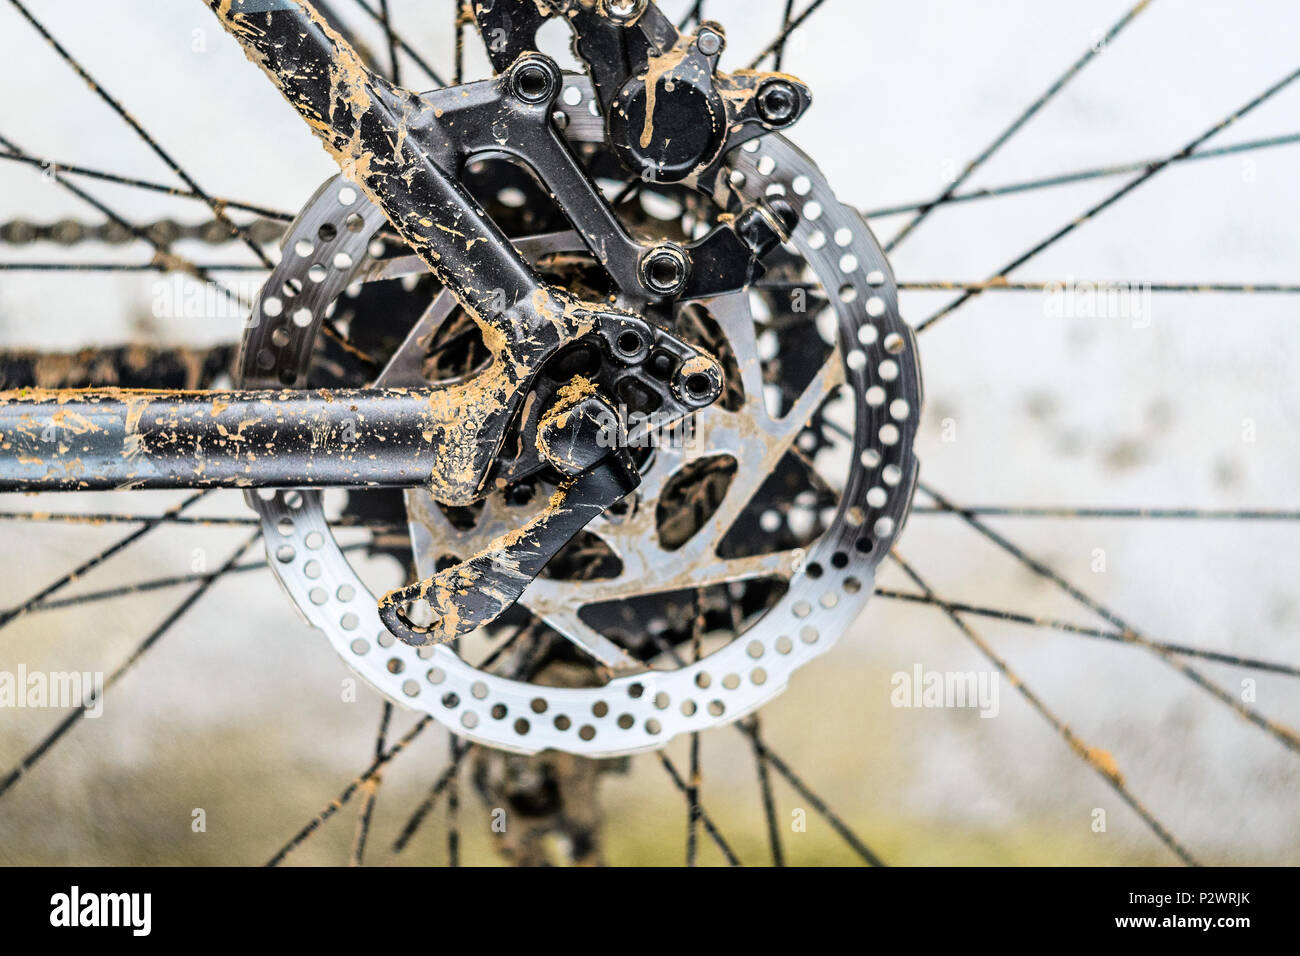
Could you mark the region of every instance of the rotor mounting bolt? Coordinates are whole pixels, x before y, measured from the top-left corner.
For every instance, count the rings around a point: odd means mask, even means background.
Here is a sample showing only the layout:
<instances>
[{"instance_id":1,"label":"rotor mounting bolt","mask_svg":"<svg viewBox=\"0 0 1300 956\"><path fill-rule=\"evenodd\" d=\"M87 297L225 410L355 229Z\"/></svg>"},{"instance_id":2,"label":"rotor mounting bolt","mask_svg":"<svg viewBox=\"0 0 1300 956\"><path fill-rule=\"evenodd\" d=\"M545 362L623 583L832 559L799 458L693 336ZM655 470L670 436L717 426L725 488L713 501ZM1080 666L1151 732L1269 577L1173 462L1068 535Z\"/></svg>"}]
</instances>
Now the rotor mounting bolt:
<instances>
[{"instance_id":1,"label":"rotor mounting bolt","mask_svg":"<svg viewBox=\"0 0 1300 956\"><path fill-rule=\"evenodd\" d=\"M757 96L757 106L760 117L769 124L776 126L785 125L795 118L799 105L799 95L791 84L782 80L771 80L760 87Z\"/></svg>"},{"instance_id":2,"label":"rotor mounting bolt","mask_svg":"<svg viewBox=\"0 0 1300 956\"><path fill-rule=\"evenodd\" d=\"M641 265L642 280L648 290L658 295L667 296L680 292L685 286L689 273L689 263L685 253L674 245L666 244L655 248L643 257Z\"/></svg>"},{"instance_id":3,"label":"rotor mounting bolt","mask_svg":"<svg viewBox=\"0 0 1300 956\"><path fill-rule=\"evenodd\" d=\"M698 408L709 405L721 395L723 382L721 370L715 363L705 357L701 356L685 362L673 381L673 391L677 398L689 407Z\"/></svg>"},{"instance_id":4,"label":"rotor mounting bolt","mask_svg":"<svg viewBox=\"0 0 1300 956\"><path fill-rule=\"evenodd\" d=\"M696 44L699 52L705 56L711 57L720 53L725 45L725 38L720 29L712 24L701 26L697 35Z\"/></svg>"},{"instance_id":5,"label":"rotor mounting bolt","mask_svg":"<svg viewBox=\"0 0 1300 956\"><path fill-rule=\"evenodd\" d=\"M511 79L511 88L516 97L525 103L534 104L544 102L552 96L556 82L555 72L546 64L536 58L519 64L515 69Z\"/></svg>"}]
</instances>

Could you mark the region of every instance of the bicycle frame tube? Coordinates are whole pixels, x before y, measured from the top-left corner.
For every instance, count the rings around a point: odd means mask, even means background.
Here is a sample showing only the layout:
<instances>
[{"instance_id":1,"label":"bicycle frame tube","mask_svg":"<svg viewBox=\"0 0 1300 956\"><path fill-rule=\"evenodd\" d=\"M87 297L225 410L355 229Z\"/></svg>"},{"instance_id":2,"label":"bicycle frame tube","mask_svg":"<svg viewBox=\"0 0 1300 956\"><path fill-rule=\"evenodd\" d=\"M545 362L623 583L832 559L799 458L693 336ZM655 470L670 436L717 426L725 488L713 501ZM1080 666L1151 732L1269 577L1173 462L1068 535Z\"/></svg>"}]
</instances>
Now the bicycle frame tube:
<instances>
[{"instance_id":1,"label":"bicycle frame tube","mask_svg":"<svg viewBox=\"0 0 1300 956\"><path fill-rule=\"evenodd\" d=\"M423 482L433 470L437 449L426 438L459 416L459 408L437 389L390 389L182 391L112 389L48 391L32 389L13 400L0 393L0 430L10 464L0 474L0 490L98 490L217 487L284 487L286 475L302 486L367 487L403 486Z\"/></svg>"},{"instance_id":2,"label":"bicycle frame tube","mask_svg":"<svg viewBox=\"0 0 1300 956\"><path fill-rule=\"evenodd\" d=\"M384 211L393 226L463 305L482 318L501 309L492 309L496 289L504 290L509 304L529 300L543 288L540 279L454 177L456 163L436 112L408 90L398 88L368 68L349 44L304 0L206 0L225 28L263 70L319 138L344 171Z\"/></svg>"}]
</instances>

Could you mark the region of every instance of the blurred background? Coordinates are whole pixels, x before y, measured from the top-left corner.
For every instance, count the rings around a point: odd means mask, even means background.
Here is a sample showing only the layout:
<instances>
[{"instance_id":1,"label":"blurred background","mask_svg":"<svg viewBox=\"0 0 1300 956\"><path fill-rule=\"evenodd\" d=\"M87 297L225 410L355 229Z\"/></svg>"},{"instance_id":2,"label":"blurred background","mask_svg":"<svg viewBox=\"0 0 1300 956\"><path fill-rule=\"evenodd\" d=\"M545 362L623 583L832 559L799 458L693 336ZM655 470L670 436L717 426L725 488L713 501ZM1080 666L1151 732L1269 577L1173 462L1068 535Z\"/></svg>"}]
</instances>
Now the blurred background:
<instances>
[{"instance_id":1,"label":"blurred background","mask_svg":"<svg viewBox=\"0 0 1300 956\"><path fill-rule=\"evenodd\" d=\"M1041 292L992 291L973 300L920 337L927 400L917 449L924 479L959 505L1300 509L1300 334L1295 295L1152 294L1150 321L1049 315ZM262 569L228 577L207 593L108 695L102 719L81 721L0 803L0 861L7 863L262 863L371 762L382 701L364 685L350 702L339 691L350 672ZM937 608L876 598L834 650L805 668L760 718L769 742L880 857L893 864L1165 864L1177 861L1121 799L1004 680L996 720L962 709L896 709L889 702L894 672L987 670L987 661ZM1131 0L1075 2L827 0L789 40L783 67L811 85L816 103L790 137L821 165L842 200L868 211L930 199L1123 14ZM1106 752L1133 792L1202 862L1300 863L1300 755L1155 656L1131 645L975 617L970 623L1086 744ZM968 182L972 189L1169 155L1299 66L1300 8L1288 0L1155 0ZM336 167L199 0L27 0L33 13L208 191L292 212ZM987 523L1157 640L1300 666L1300 539L1295 522L993 517ZM1248 283L1297 281L1300 143L1174 165L1014 273L1018 280ZM237 319L157 318L158 275L0 272L0 340L6 349L68 350L136 342L199 345L237 341ZM170 182L168 171L5 2L0 11L0 135L36 156ZM1122 176L941 207L890 256L900 281L981 280L1121 186ZM1107 628L1107 624L951 516L913 515L898 548L943 598ZM0 632L0 669L112 671L185 595L184 587L20 616ZM684 858L687 806L653 755L601 776L609 862L677 864ZM432 729L387 767L376 798L370 862L443 862L447 854L445 800L402 856L388 845L448 760L447 733ZM767 836L749 741L730 727L702 736L702 804L746 863L766 860ZM0 525L0 608L13 606L128 532L131 526L43 526ZM221 564L247 535L247 528L163 527L63 590L64 597ZM813 865L857 860L803 796L776 780L777 816L788 861ZM0 162L0 220L91 219L86 206L31 167ZM728 29L722 69L740 69L778 34L784 0L708 0L705 13ZM1300 725L1296 678L1191 658L1195 669L1285 728ZM440 72L451 73L453 4L447 0L389 0L395 27ZM146 492L135 496L3 497L1 509L159 513L180 498ZM1298 132L1300 83L1215 137L1213 147ZM136 219L204 220L203 205L105 183L78 183ZM7 773L61 718L54 710L0 710L0 774ZM465 863L496 863L488 811L464 782L459 813ZM361 800L352 801L291 861L345 862ZM903 316L918 323L952 299L951 293L903 292ZM379 52L383 34L350 0L331 4ZM205 261L253 262L245 248L177 247ZM7 263L53 260L57 246L0 247ZM220 493L196 513L246 515L238 494ZM476 34L466 39L466 77L488 75ZM398 582L402 570L377 558L364 572L380 586ZM140 261L141 246L103 246L96 261ZM910 583L886 561L876 585L908 591ZM911 216L871 217L882 243ZM391 738L417 719L398 707ZM205 810L206 832L192 831L194 809ZM700 861L722 861L706 838ZM685 741L667 751L684 768ZM676 20L689 4L660 4Z\"/></svg>"}]
</instances>

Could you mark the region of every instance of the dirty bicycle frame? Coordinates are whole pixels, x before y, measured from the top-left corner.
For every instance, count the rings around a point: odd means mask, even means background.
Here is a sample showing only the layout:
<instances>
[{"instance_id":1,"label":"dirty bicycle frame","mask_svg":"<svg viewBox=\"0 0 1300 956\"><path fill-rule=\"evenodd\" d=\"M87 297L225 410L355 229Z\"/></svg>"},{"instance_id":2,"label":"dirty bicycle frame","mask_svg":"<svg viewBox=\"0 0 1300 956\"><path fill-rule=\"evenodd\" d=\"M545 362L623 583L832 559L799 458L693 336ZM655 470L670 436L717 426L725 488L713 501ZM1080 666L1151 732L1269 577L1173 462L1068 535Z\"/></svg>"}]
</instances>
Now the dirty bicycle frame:
<instances>
[{"instance_id":1,"label":"dirty bicycle frame","mask_svg":"<svg viewBox=\"0 0 1300 956\"><path fill-rule=\"evenodd\" d=\"M724 36L719 25L706 21L694 35L682 35L653 3L567 0L545 9L570 21L605 113L610 141L628 169L646 179L681 182L735 212L690 245L643 241L630 236L556 127L552 114L563 76L552 60L536 51L536 32L549 15L531 0L492 0L474 5L480 31L510 42L488 44L497 77L417 95L375 73L306 0L206 0L211 9L318 136L346 174L383 211L394 229L481 329L493 360L469 380L413 389L304 390L301 375L282 378L283 389L186 392L159 390L22 390L0 393L0 491L207 487L366 487L426 485L445 504L465 504L479 497L541 366L571 342L593 337L613 362L648 388L671 420L711 403L721 393L721 371L713 358L647 319L681 301L743 289L763 273L761 257L790 235L792 213L780 200L740 206L727 189L721 158L745 140L791 125L811 103L807 87L785 74L716 71ZM521 161L551 192L594 257L622 291L617 304L586 302L543 280L463 186L457 175L469 160L491 155ZM679 97L655 110L659 86ZM528 447L534 469L547 463L542 452Z\"/></svg>"}]
</instances>

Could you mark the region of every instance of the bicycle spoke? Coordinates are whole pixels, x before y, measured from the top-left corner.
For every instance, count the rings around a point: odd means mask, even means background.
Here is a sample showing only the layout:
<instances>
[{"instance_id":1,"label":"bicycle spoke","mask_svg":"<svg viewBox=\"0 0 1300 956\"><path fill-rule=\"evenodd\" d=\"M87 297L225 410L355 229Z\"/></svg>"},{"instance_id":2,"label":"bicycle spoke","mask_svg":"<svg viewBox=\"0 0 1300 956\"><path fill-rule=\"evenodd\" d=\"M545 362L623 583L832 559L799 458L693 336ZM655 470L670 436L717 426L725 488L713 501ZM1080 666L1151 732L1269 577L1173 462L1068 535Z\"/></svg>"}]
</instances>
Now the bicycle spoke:
<instances>
[{"instance_id":1,"label":"bicycle spoke","mask_svg":"<svg viewBox=\"0 0 1300 956\"><path fill-rule=\"evenodd\" d=\"M42 512L0 512L0 520L11 521L28 521L38 523L56 523L97 525L117 523L136 523L183 524L212 526L249 525L259 524L258 518L210 517L196 517L168 513L160 515L142 515L123 513L64 513Z\"/></svg>"},{"instance_id":2,"label":"bicycle spoke","mask_svg":"<svg viewBox=\"0 0 1300 956\"><path fill-rule=\"evenodd\" d=\"M381 775L375 774L363 785L364 793L362 810L359 816L351 857L351 866L364 866L364 854L378 791L382 781ZM393 710L391 702L385 699L382 704L381 719L374 750L375 759L381 758L385 750L387 733Z\"/></svg>"},{"instance_id":3,"label":"bicycle spoke","mask_svg":"<svg viewBox=\"0 0 1300 956\"><path fill-rule=\"evenodd\" d=\"M1011 282L1001 277L988 280L969 282L935 281L907 281L897 283L897 289L912 291L959 291L980 293L988 291L1020 291L1039 292L1091 286L1100 290L1118 287L1127 287L1155 293L1264 294L1300 294L1300 284L1264 283L1176 283L1126 279L1118 280L1095 280L1073 279L1062 281Z\"/></svg>"},{"instance_id":4,"label":"bicycle spoke","mask_svg":"<svg viewBox=\"0 0 1300 956\"><path fill-rule=\"evenodd\" d=\"M813 0L794 20L788 21L780 33L749 65L748 69L756 69L767 56L775 54L778 49L782 49L793 33L803 25L812 14L824 4L826 0Z\"/></svg>"},{"instance_id":5,"label":"bicycle spoke","mask_svg":"<svg viewBox=\"0 0 1300 956\"><path fill-rule=\"evenodd\" d=\"M372 55L368 44L357 33L353 25L346 19L338 14L336 7L340 0L309 0L328 26L334 30L366 60L377 64Z\"/></svg>"},{"instance_id":6,"label":"bicycle spoke","mask_svg":"<svg viewBox=\"0 0 1300 956\"><path fill-rule=\"evenodd\" d=\"M401 85L400 70L400 64L398 59L396 38L392 26L389 8L389 0L380 0L380 13L387 42L390 67L390 78L395 85Z\"/></svg>"},{"instance_id":7,"label":"bicycle spoke","mask_svg":"<svg viewBox=\"0 0 1300 956\"><path fill-rule=\"evenodd\" d=\"M486 671L494 664L510 649L526 636L532 637L536 621L534 619L518 628L503 642L496 648L477 666L478 670Z\"/></svg>"},{"instance_id":8,"label":"bicycle spoke","mask_svg":"<svg viewBox=\"0 0 1300 956\"><path fill-rule=\"evenodd\" d=\"M178 605L164 619L105 680L100 693L105 694L154 646L166 635L175 624L238 560L260 537L259 532L246 540L218 570L209 575ZM71 710L53 730L15 766L0 784L0 798L6 793L54 747L78 721L89 706L90 701Z\"/></svg>"},{"instance_id":9,"label":"bicycle spoke","mask_svg":"<svg viewBox=\"0 0 1300 956\"><path fill-rule=\"evenodd\" d=\"M1160 157L1103 167L1097 167L1004 185L973 189L968 192L953 194L943 201L915 202L863 211L862 215L868 219L919 211L923 208L955 204L987 199L1107 177L1144 170L1160 162ZM1246 141L1235 145L1197 151L1189 155L1172 160L1171 165L1268 148L1300 142L1300 133Z\"/></svg>"},{"instance_id":10,"label":"bicycle spoke","mask_svg":"<svg viewBox=\"0 0 1300 956\"><path fill-rule=\"evenodd\" d=\"M832 828L863 860L872 866L882 867L886 865L852 830L835 811L798 776L761 738L756 728L752 728L743 723L737 723L736 727L750 739L756 749L769 764L825 819Z\"/></svg>"},{"instance_id":11,"label":"bicycle spoke","mask_svg":"<svg viewBox=\"0 0 1300 956\"><path fill-rule=\"evenodd\" d=\"M391 29L391 25L387 23L384 15L364 0L355 0L356 4L375 21L384 27L391 42L396 44L438 87L443 87L447 84L441 77L405 40L402 36ZM394 57L393 63L395 68L397 61Z\"/></svg>"},{"instance_id":12,"label":"bicycle spoke","mask_svg":"<svg viewBox=\"0 0 1300 956\"><path fill-rule=\"evenodd\" d=\"M34 523L99 525L125 523L150 523L215 527L260 525L260 519L255 517L207 516L193 516L181 515L170 512L158 515L145 515L119 513L0 512L0 521L29 521ZM326 520L330 527L338 529L359 529L382 533L403 533L409 530L406 523L372 522L346 515ZM204 494L224 489L206 489Z\"/></svg>"},{"instance_id":13,"label":"bicycle spoke","mask_svg":"<svg viewBox=\"0 0 1300 956\"><path fill-rule=\"evenodd\" d=\"M992 276L991 280L1004 279L1012 271L1033 258L1114 204L1173 163L1192 154L1201 144L1251 112L1300 77L1299 68L1271 86L1233 113L1213 125L1175 153L1149 166L1146 170L1014 259ZM967 291L917 326L916 333L921 333L981 293L977 291Z\"/></svg>"},{"instance_id":14,"label":"bicycle spoke","mask_svg":"<svg viewBox=\"0 0 1300 956\"><path fill-rule=\"evenodd\" d=\"M690 742L691 781L684 781L675 767L663 751L658 751L657 756L676 788L686 798L688 813L686 863L688 867L696 867L698 847L698 828L701 824L720 849L731 866L741 865L739 860L714 825L700 802L699 793L699 733L692 733ZM697 591L695 605L695 616L692 626L692 650L694 659L698 661L700 654L700 629L702 625L702 615ZM686 661L677 650L660 635L652 633L651 637L660 649L674 659L678 666L685 666Z\"/></svg>"},{"instance_id":15,"label":"bicycle spoke","mask_svg":"<svg viewBox=\"0 0 1300 956\"><path fill-rule=\"evenodd\" d=\"M453 85L459 86L463 83L464 69L464 44L466 27L472 22L472 17L466 16L470 12L460 0L456 0L453 15Z\"/></svg>"},{"instance_id":16,"label":"bicycle spoke","mask_svg":"<svg viewBox=\"0 0 1300 956\"><path fill-rule=\"evenodd\" d=\"M460 853L460 802L459 777L457 773L452 773L447 788L447 831L448 867L457 867L461 866ZM453 734L449 738L449 747L450 757L454 766L459 766L459 758L462 748L460 738Z\"/></svg>"},{"instance_id":17,"label":"bicycle spoke","mask_svg":"<svg viewBox=\"0 0 1300 956\"><path fill-rule=\"evenodd\" d=\"M1046 105L1094 58L1109 46L1116 36L1148 6L1151 0L1139 0L1110 29L1100 41L1096 42L1023 111L982 151L968 163L959 175L933 200L923 205L913 218L884 245L884 252L888 254L924 220L935 207L945 202L1038 112Z\"/></svg>"},{"instance_id":18,"label":"bicycle spoke","mask_svg":"<svg viewBox=\"0 0 1300 956\"><path fill-rule=\"evenodd\" d=\"M1235 283L1216 283L1196 282L1181 283L1126 279L1075 279L1044 281L1012 281L1000 277L979 281L925 280L905 280L896 282L896 288L902 291L971 291L975 292L1000 291L1038 292L1059 290L1069 287L1092 287L1100 290L1117 287L1132 287L1155 293L1190 293L1293 294L1300 293L1300 285L1269 282ZM804 289L824 300L824 292L819 284L809 281L760 281L754 284L757 288L776 291ZM805 325L809 320L803 315L797 315L793 322L771 322L764 325L765 330L779 331L792 325Z\"/></svg>"},{"instance_id":19,"label":"bicycle spoke","mask_svg":"<svg viewBox=\"0 0 1300 956\"><path fill-rule=\"evenodd\" d=\"M852 830L824 799L818 795L780 758L773 752L763 739L756 725L751 727L746 721L732 725L749 738L757 753L809 802L812 807L829 823L834 831L866 862L874 866L886 866L883 862ZM686 665L685 658L661 636L653 633L651 639L681 667ZM684 794L685 785L673 769L673 776ZM708 827L707 816L700 808L701 821Z\"/></svg>"},{"instance_id":20,"label":"bicycle spoke","mask_svg":"<svg viewBox=\"0 0 1300 956\"><path fill-rule=\"evenodd\" d=\"M61 58L116 114L134 130L140 138L163 163L188 186L190 190L210 208L215 218L229 228L231 236L238 237L269 270L274 265L258 243L249 236L246 230L232 221L219 201L205 192L183 167L174 160L171 156L107 90L95 80L76 58L72 56L26 8L20 0L9 1Z\"/></svg>"},{"instance_id":21,"label":"bicycle spoke","mask_svg":"<svg viewBox=\"0 0 1300 956\"><path fill-rule=\"evenodd\" d=\"M1088 595L1047 566L989 527L975 515L965 513L923 482L918 482L918 486L939 505L955 512L964 522L1036 574L1047 579L1075 600L1120 630L1126 640L1150 650L1163 661L1254 725L1267 733L1293 752L1300 753L1300 736L1290 729L1265 717L1256 710L1185 663L1176 659L1175 654L1145 636L1114 611Z\"/></svg>"},{"instance_id":22,"label":"bicycle spoke","mask_svg":"<svg viewBox=\"0 0 1300 956\"><path fill-rule=\"evenodd\" d=\"M891 557L922 592L938 606L998 671L1057 732L1072 750L1092 768L1135 811L1166 846L1188 865L1199 865L1162 822L1132 793L1110 754L1088 745L1053 711L1039 698L979 634L972 629L951 606L936 596L929 586L896 551L891 551Z\"/></svg>"},{"instance_id":23,"label":"bicycle spoke","mask_svg":"<svg viewBox=\"0 0 1300 956\"><path fill-rule=\"evenodd\" d=\"M689 778L685 792L688 812L687 827L686 866L694 868L697 864L698 842L698 826L703 812L700 803L700 736L698 732L691 734L689 744Z\"/></svg>"},{"instance_id":24,"label":"bicycle spoke","mask_svg":"<svg viewBox=\"0 0 1300 956\"><path fill-rule=\"evenodd\" d=\"M773 69L779 73L782 69L785 47L788 36L793 14L794 0L785 0L780 30L781 40L775 51Z\"/></svg>"},{"instance_id":25,"label":"bicycle spoke","mask_svg":"<svg viewBox=\"0 0 1300 956\"><path fill-rule=\"evenodd\" d=\"M691 6L678 24L677 27L679 31L684 31L693 23L697 25L703 20L703 8L704 0L695 0Z\"/></svg>"},{"instance_id":26,"label":"bicycle spoke","mask_svg":"<svg viewBox=\"0 0 1300 956\"><path fill-rule=\"evenodd\" d=\"M29 613L48 611L90 604L121 597L145 593L197 582L206 578L206 573L193 573L163 578L158 578L66 598L41 602L34 606ZM268 561L262 560L238 565L230 568L228 573L234 574L257 570L268 567Z\"/></svg>"},{"instance_id":27,"label":"bicycle spoke","mask_svg":"<svg viewBox=\"0 0 1300 956\"><path fill-rule=\"evenodd\" d=\"M639 194L642 186L642 182L639 178L627 181L621 189L610 201L611 208L618 208L635 196Z\"/></svg>"},{"instance_id":28,"label":"bicycle spoke","mask_svg":"<svg viewBox=\"0 0 1300 956\"><path fill-rule=\"evenodd\" d=\"M687 867L697 866L698 838L698 827L702 813L700 798L701 771L700 764L700 733L691 733L689 745L689 778L685 794L688 806L686 862ZM698 663L701 657L702 645L701 641L704 622L704 616L700 600L700 592L697 588L695 594L691 644L693 661Z\"/></svg>"},{"instance_id":29,"label":"bicycle spoke","mask_svg":"<svg viewBox=\"0 0 1300 956\"><path fill-rule=\"evenodd\" d=\"M1136 647L1123 632L1089 627L1050 617L1038 617L1020 612L952 601L947 604L958 612L1037 627L1056 630L1080 636L1108 640ZM1152 645L1183 656L1189 656L1240 667L1277 673L1285 676L1300 677L1300 667L1176 644L1151 640ZM873 594L887 599L926 604L934 603L923 595L878 587Z\"/></svg>"},{"instance_id":30,"label":"bicycle spoke","mask_svg":"<svg viewBox=\"0 0 1300 956\"><path fill-rule=\"evenodd\" d=\"M750 722L753 732L751 743L754 754L771 855L774 867L784 867L784 860L769 770L769 759L759 746L754 738L760 733L759 719L756 715Z\"/></svg>"},{"instance_id":31,"label":"bicycle spoke","mask_svg":"<svg viewBox=\"0 0 1300 956\"><path fill-rule=\"evenodd\" d=\"M392 852L396 854L403 851L434 807L442 794L452 783L466 755L469 751L469 747L461 748L435 781L428 794L410 817L392 846Z\"/></svg>"},{"instance_id":32,"label":"bicycle spoke","mask_svg":"<svg viewBox=\"0 0 1300 956\"><path fill-rule=\"evenodd\" d=\"M14 620L29 612L46 598L81 577L86 573L152 531L164 522L160 519L154 519L147 522L140 528L99 552L70 572L64 575L23 602L0 613L0 629L4 628ZM210 490L205 490L192 495L168 511L167 515L177 514L203 498Z\"/></svg>"},{"instance_id":33,"label":"bicycle spoke","mask_svg":"<svg viewBox=\"0 0 1300 956\"><path fill-rule=\"evenodd\" d=\"M130 595L149 592L202 581L207 577L206 573L199 572L189 574L149 580L60 599L43 601L32 608L29 613L34 613L87 605ZM269 567L269 562L264 559L237 565L229 569L228 574L244 573L263 569ZM339 547L345 553L369 549L369 543L355 543Z\"/></svg>"},{"instance_id":34,"label":"bicycle spoke","mask_svg":"<svg viewBox=\"0 0 1300 956\"><path fill-rule=\"evenodd\" d=\"M424 714L409 731L381 756L377 757L365 772L351 781L340 794L303 827L267 862L266 866L273 867L280 865L288 855L300 846L326 822L341 809L386 765L398 755L432 723L433 717Z\"/></svg>"},{"instance_id":35,"label":"bicycle spoke","mask_svg":"<svg viewBox=\"0 0 1300 956\"><path fill-rule=\"evenodd\" d=\"M691 792L691 788L682 778L670 759L661 751L657 751L656 755L678 791L686 797L692 809L692 820L697 819L704 829L720 850L730 866L741 866L740 860L717 828L712 819L698 801L698 794L693 798ZM693 861L687 865L694 865Z\"/></svg>"},{"instance_id":36,"label":"bicycle spoke","mask_svg":"<svg viewBox=\"0 0 1300 956\"><path fill-rule=\"evenodd\" d=\"M73 164L37 157L22 151L0 151L0 159L16 161L40 168L44 171L75 175L159 193L179 198L202 200L201 196L192 190L103 171ZM251 213L264 218L289 223L295 219L295 215L261 206L224 197L211 197L224 208Z\"/></svg>"},{"instance_id":37,"label":"bicycle spoke","mask_svg":"<svg viewBox=\"0 0 1300 956\"><path fill-rule=\"evenodd\" d=\"M83 263L51 262L0 262L0 271L23 272L71 272L108 273L169 272L176 271L176 261L166 258L159 258L149 263ZM204 264L192 266L204 273L229 272L266 272L266 267L260 265L238 264Z\"/></svg>"},{"instance_id":38,"label":"bicycle spoke","mask_svg":"<svg viewBox=\"0 0 1300 956\"><path fill-rule=\"evenodd\" d=\"M237 293L213 278L187 259L170 251L167 246L139 227L126 219L96 197L70 182L61 173L52 171L46 174L62 187L106 216L112 221L129 232L139 240L151 245L155 250L158 261L167 263L172 269L189 273L213 286L242 309L250 306ZM14 152L20 151L13 142L0 134L0 146Z\"/></svg>"},{"instance_id":39,"label":"bicycle spoke","mask_svg":"<svg viewBox=\"0 0 1300 956\"><path fill-rule=\"evenodd\" d=\"M966 513L981 516L1071 519L1203 520L1212 521L1289 521L1300 520L1300 510L1270 509L1211 509L1177 508L1051 507L970 506L960 509ZM942 515L951 516L954 512L943 507L922 505L912 508L912 514Z\"/></svg>"}]
</instances>

